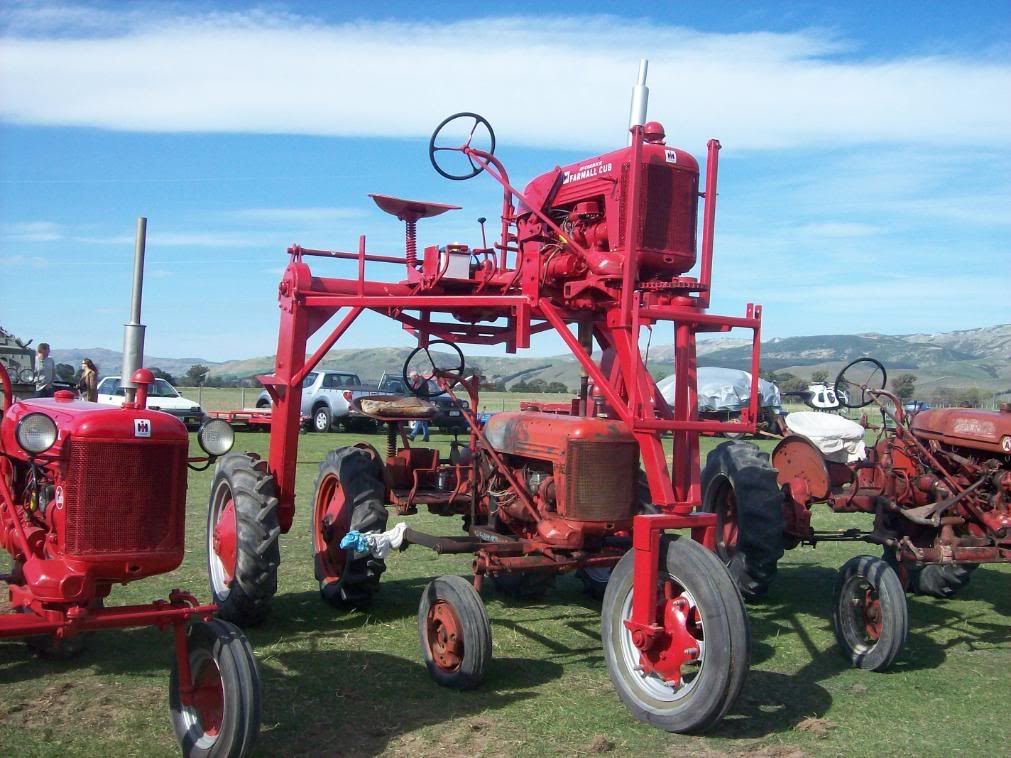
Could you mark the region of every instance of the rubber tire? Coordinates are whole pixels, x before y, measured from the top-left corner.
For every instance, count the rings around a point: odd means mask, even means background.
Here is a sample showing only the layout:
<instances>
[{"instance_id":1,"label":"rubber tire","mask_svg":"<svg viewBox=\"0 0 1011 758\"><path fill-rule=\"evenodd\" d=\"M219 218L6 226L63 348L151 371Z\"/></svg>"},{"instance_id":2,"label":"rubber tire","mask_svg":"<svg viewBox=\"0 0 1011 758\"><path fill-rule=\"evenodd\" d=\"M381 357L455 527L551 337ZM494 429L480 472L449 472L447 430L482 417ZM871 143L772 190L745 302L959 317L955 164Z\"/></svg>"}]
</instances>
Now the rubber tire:
<instances>
[{"instance_id":1,"label":"rubber tire","mask_svg":"<svg viewBox=\"0 0 1011 758\"><path fill-rule=\"evenodd\" d=\"M189 758L240 758L250 754L259 732L262 700L260 678L251 647L239 628L221 619L213 619L208 622L194 622L187 630L187 646L192 666L194 651L210 654L217 665L222 684L224 703L221 727L216 738L209 744L202 744L199 722L194 723L193 715L184 713L180 698L178 664L174 657L170 677L169 701L172 724L183 755Z\"/></svg>"},{"instance_id":2,"label":"rubber tire","mask_svg":"<svg viewBox=\"0 0 1011 758\"><path fill-rule=\"evenodd\" d=\"M318 433L326 433L332 431L332 415L328 407L324 405L313 409L312 415L310 420L311 430Z\"/></svg>"},{"instance_id":3,"label":"rubber tire","mask_svg":"<svg viewBox=\"0 0 1011 758\"><path fill-rule=\"evenodd\" d=\"M374 458L364 449L351 446L332 449L320 464L319 471L313 490L313 504L326 475L334 474L353 503L350 529L364 533L385 531L389 515L385 505L385 488L382 462ZM384 560L369 555L351 561L345 565L346 577L343 582L327 581L316 557L314 542L310 538L310 549L313 559L315 576L319 584L320 594L324 601L337 609L364 608L369 606L379 588L380 579L386 568Z\"/></svg>"},{"instance_id":4,"label":"rubber tire","mask_svg":"<svg viewBox=\"0 0 1011 758\"><path fill-rule=\"evenodd\" d=\"M512 573L491 574L492 583L496 591L517 600L533 600L543 597L554 584L557 574L549 572L510 572Z\"/></svg>"},{"instance_id":5,"label":"rubber tire","mask_svg":"<svg viewBox=\"0 0 1011 758\"><path fill-rule=\"evenodd\" d=\"M255 625L263 621L269 613L272 599L277 590L277 575L280 558L279 542L280 530L277 511L278 501L274 479L267 471L267 462L243 453L230 453L218 460L211 489L212 504L219 486L226 483L232 493L236 516L237 544L236 567L226 595L222 595L215 587L210 568L211 554L207 555L212 599L219 607L219 617L243 627ZM208 508L208 535L213 528L213 508Z\"/></svg>"},{"instance_id":6,"label":"rubber tire","mask_svg":"<svg viewBox=\"0 0 1011 758\"><path fill-rule=\"evenodd\" d=\"M470 582L460 576L443 576L435 579L426 586L419 605L418 618L419 641L423 658L431 678L441 686L461 690L473 689L481 683L492 656L492 635L490 622L483 601ZM443 600L452 607L464 631L464 654L458 671L448 672L436 665L427 638L427 615L431 605L437 600Z\"/></svg>"},{"instance_id":7,"label":"rubber tire","mask_svg":"<svg viewBox=\"0 0 1011 758\"><path fill-rule=\"evenodd\" d=\"M693 690L672 705L643 698L633 682L641 676L626 665L621 649L621 635L627 634L622 608L633 588L634 551L629 551L614 568L604 596L601 633L608 673L621 700L637 720L671 732L698 733L712 727L725 715L741 692L750 664L751 638L750 627L742 596L726 568L715 555L685 535L672 534L661 537L661 572L676 577L694 597L701 611L706 630L706 659Z\"/></svg>"},{"instance_id":8,"label":"rubber tire","mask_svg":"<svg viewBox=\"0 0 1011 758\"><path fill-rule=\"evenodd\" d=\"M720 500L727 486L731 487L735 498L738 524L737 548L729 550L718 545L717 553L726 565L745 598L757 598L766 594L776 574L778 561L784 554L784 535L783 496L767 453L762 452L754 443L733 441L722 443L709 453L701 478L702 494L702 511L715 514L721 507Z\"/></svg>"},{"instance_id":9,"label":"rubber tire","mask_svg":"<svg viewBox=\"0 0 1011 758\"><path fill-rule=\"evenodd\" d=\"M842 654L854 667L866 670L883 671L890 667L901 651L905 643L908 631L908 610L905 595L897 573L885 560L865 555L852 558L838 572L833 589L833 629ZM866 649L847 633L848 624L845 620L851 612L850 597L842 595L847 583L856 576L864 579L878 595L882 616L882 631L877 641Z\"/></svg>"}]
</instances>

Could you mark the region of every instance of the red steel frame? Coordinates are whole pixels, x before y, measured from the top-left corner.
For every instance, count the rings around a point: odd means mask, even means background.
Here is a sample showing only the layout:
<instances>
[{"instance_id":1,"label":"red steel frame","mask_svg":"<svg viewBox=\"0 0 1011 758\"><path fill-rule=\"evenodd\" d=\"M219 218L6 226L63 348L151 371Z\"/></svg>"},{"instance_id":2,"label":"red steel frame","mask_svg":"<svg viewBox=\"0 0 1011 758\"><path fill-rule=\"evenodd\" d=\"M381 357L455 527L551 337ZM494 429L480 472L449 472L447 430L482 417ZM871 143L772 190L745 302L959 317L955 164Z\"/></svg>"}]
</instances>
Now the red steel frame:
<instances>
[{"instance_id":1,"label":"red steel frame","mask_svg":"<svg viewBox=\"0 0 1011 758\"><path fill-rule=\"evenodd\" d=\"M596 310L570 308L541 292L538 260L521 251L508 231L517 218L513 198L526 199L510 185L505 169L494 156L466 145L459 149L504 187L502 237L497 250L477 250L492 271L462 290L459 281L449 288L437 277L428 280L414 268L414 227L409 218L406 257L369 254L362 235L356 253L289 247L290 262L279 285L280 323L275 373L260 377L275 403L268 466L278 486L280 526L285 533L292 527L295 498L295 470L300 419L301 382L366 309L398 321L424 345L431 339L483 345L503 344L509 353L529 346L532 334L554 330L570 349L598 391L637 439L653 502L663 513L634 517L635 580L632 619L627 622L637 646L646 651L663 630L655 609L661 533L669 529L690 529L694 539L713 547L715 516L695 512L701 501L699 432L757 431L761 306L749 304L743 318L707 314L710 299L719 142L711 139L708 146L700 275L675 279L672 286L676 293L663 298L651 289L637 288L639 250L629 241L621 283L611 304ZM700 420L697 415L696 333L725 332L735 328L752 330L751 399L742 422ZM667 321L674 323L676 402L672 409L661 397L638 349L641 330ZM632 127L630 191L626 203L626 240L633 240L641 222L638 190L643 127ZM357 279L314 277L305 258L324 257L358 261ZM615 354L609 372L585 350L568 326L589 326L599 345ZM398 283L365 279L365 262L402 264L408 266L408 278ZM343 309L347 311L310 358L305 358L308 339ZM664 433L673 434L673 467L668 467L662 442ZM527 210L561 236L561 231L545 213ZM506 326L476 324L476 320L506 319ZM572 251L590 256L574 242L567 240ZM432 319L435 314L449 314L453 321ZM516 266L507 267L509 253L515 253Z\"/></svg>"}]
</instances>

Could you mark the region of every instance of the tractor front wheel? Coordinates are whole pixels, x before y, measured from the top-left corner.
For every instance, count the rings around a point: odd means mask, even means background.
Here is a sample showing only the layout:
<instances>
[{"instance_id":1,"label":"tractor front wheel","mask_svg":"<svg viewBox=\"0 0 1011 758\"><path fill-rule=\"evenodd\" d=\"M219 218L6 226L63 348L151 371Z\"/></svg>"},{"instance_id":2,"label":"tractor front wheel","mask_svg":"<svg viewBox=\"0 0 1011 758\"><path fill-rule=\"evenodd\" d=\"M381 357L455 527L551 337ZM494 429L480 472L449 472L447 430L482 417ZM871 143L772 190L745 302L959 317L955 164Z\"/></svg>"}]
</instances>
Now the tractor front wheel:
<instances>
[{"instance_id":1,"label":"tractor front wheel","mask_svg":"<svg viewBox=\"0 0 1011 758\"><path fill-rule=\"evenodd\" d=\"M627 552L613 570L604 597L602 612L602 639L609 676L620 698L636 719L671 732L700 732L716 724L733 704L740 691L750 664L750 630L743 600L727 570L716 556L684 535L663 536L658 574L656 620L664 629L653 647L640 651L624 622L632 618L634 551Z\"/></svg>"},{"instance_id":2,"label":"tractor front wheel","mask_svg":"<svg viewBox=\"0 0 1011 758\"><path fill-rule=\"evenodd\" d=\"M751 442L727 442L719 445L709 454L701 479L703 495L702 510L716 515L716 552L726 565L744 596L751 598L765 595L776 573L778 561L784 553L783 497L767 455Z\"/></svg>"},{"instance_id":3,"label":"tractor front wheel","mask_svg":"<svg viewBox=\"0 0 1011 758\"><path fill-rule=\"evenodd\" d=\"M883 671L890 667L900 652L905 642L908 628L908 611L904 592L896 572L883 560L870 556L858 556L849 560L838 573L833 592L833 628L842 653L855 667L867 670Z\"/></svg>"},{"instance_id":4,"label":"tractor front wheel","mask_svg":"<svg viewBox=\"0 0 1011 758\"><path fill-rule=\"evenodd\" d=\"M418 619L419 638L422 654L430 675L439 685L460 690L471 689L479 685L491 658L492 650L491 626L483 602L471 583L459 576L443 576L432 581L425 589L419 606Z\"/></svg>"},{"instance_id":5,"label":"tractor front wheel","mask_svg":"<svg viewBox=\"0 0 1011 758\"><path fill-rule=\"evenodd\" d=\"M385 507L385 488L382 463L371 448L350 446L331 450L320 465L314 488L311 544L315 573L322 598L332 606L343 609L368 606L379 587L380 578L385 569L385 561L370 555L355 557L339 545L343 538L351 529L363 533L384 531L389 515Z\"/></svg>"},{"instance_id":6,"label":"tractor front wheel","mask_svg":"<svg viewBox=\"0 0 1011 758\"><path fill-rule=\"evenodd\" d=\"M189 758L239 758L250 753L259 731L261 706L260 680L252 649L240 629L220 619L214 619L208 622L196 622L187 629L187 655L192 687L191 693L181 692L179 662L175 661L171 670L169 695L172 723L183 755Z\"/></svg>"},{"instance_id":7,"label":"tractor front wheel","mask_svg":"<svg viewBox=\"0 0 1011 758\"><path fill-rule=\"evenodd\" d=\"M277 589L277 572L280 559L279 544L278 501L274 479L268 474L266 461L243 453L230 453L218 461L212 485L207 527L208 555L208 569L211 593L222 617L243 627L259 623L268 615L271 600Z\"/></svg>"}]
</instances>

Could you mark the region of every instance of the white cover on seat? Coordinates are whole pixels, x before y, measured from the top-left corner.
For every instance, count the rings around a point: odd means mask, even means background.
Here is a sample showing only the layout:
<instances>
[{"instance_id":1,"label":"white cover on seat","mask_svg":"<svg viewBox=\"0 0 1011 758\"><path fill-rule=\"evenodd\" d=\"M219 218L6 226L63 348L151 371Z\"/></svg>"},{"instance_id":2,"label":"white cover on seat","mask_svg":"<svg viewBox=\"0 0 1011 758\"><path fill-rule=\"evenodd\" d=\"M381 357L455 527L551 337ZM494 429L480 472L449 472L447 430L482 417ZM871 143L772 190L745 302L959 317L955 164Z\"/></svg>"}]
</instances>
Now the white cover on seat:
<instances>
[{"instance_id":1,"label":"white cover on seat","mask_svg":"<svg viewBox=\"0 0 1011 758\"><path fill-rule=\"evenodd\" d=\"M784 420L791 432L809 439L822 453L828 460L846 463L864 459L865 455L864 435L866 430L859 424L843 417L833 414L810 411L789 413Z\"/></svg>"}]
</instances>

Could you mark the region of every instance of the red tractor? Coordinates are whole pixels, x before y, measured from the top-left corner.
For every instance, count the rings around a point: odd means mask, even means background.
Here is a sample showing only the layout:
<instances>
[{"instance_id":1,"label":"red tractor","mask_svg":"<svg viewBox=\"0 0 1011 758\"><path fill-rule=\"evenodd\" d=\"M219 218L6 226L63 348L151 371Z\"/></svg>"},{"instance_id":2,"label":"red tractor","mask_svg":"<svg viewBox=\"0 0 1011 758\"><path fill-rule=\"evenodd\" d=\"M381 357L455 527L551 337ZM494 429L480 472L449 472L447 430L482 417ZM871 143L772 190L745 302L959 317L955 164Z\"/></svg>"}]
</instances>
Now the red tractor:
<instances>
[{"instance_id":1,"label":"red tractor","mask_svg":"<svg viewBox=\"0 0 1011 758\"><path fill-rule=\"evenodd\" d=\"M905 592L948 598L968 584L972 572L980 563L1011 562L1011 408L1005 406L998 412L958 408L926 410L909 417L896 396L886 390L886 371L879 361L863 357L844 368L835 382L835 393L848 408L863 408L873 403L881 409L883 422L872 445L864 447L865 416L861 425L828 414L790 414L824 419L828 434L807 430L787 435L775 448L770 459L748 443L724 443L710 454L703 476L705 508L719 519L718 549L745 593L760 594L768 587L784 549L807 542L852 540L882 545L884 557L858 556L845 563L837 576L833 598L833 625L843 655L859 668L881 671L889 667L903 648L909 623ZM821 501L838 513L873 513L873 528L823 532L812 529L810 506ZM857 433L848 436L847 424Z\"/></svg>"},{"instance_id":2,"label":"red tractor","mask_svg":"<svg viewBox=\"0 0 1011 758\"><path fill-rule=\"evenodd\" d=\"M388 448L382 453L365 444L333 450L322 463L312 497L311 544L321 596L337 607L365 605L378 588L387 551L416 543L442 553L473 553L473 582L457 577L436 578L424 591L418 616L421 651L436 682L463 689L478 684L491 653L491 627L478 591L486 575L503 590L524 596L541 591L559 572L578 570L604 596L602 633L609 673L622 699L638 719L672 731L698 731L718 722L739 693L750 661L749 626L743 602L726 569L703 542L713 542L714 516L695 512L701 501L698 436L702 431L753 431L755 424L698 420L696 415L695 334L742 328L753 333L753 377L757 372L761 308L749 305L745 317L708 315L719 142L710 140L705 192L699 193L699 167L692 155L667 145L660 123L635 124L629 146L542 174L518 192L494 152L495 134L482 116L465 112L446 119L432 136L428 153L437 173L458 181L486 172L503 187L500 231L493 243L417 246L416 223L455 206L372 195L379 207L407 224L404 256L374 254L362 237L353 253L290 247L290 262L278 289L281 317L275 372L260 378L275 403L268 461L233 453L219 462L210 497L208 533L211 587L224 615L242 625L264 619L277 586L278 536L293 525L301 383L365 310L391 318L419 340L402 373L417 399L366 398L357 410L389 424ZM498 413L484 424L476 419L478 379L468 375L458 344L503 345L508 353L529 347L532 334L555 332L569 347L585 374L575 416L535 412ZM469 394L469 440L448 453L410 444L404 425L434 414L430 396ZM640 339L663 321L673 324L679 401L672 409L658 392L640 350ZM434 514L463 517L464 536L437 536L387 524L387 506L406 516L424 507ZM309 269L308 259L355 261L355 278L323 277ZM706 197L700 275L686 276L695 264L699 197ZM366 278L366 264L399 265L399 282ZM307 340L344 308L345 314L308 359ZM447 142L447 132L463 126L461 141ZM662 439L673 433L672 465Z\"/></svg>"},{"instance_id":3,"label":"red tractor","mask_svg":"<svg viewBox=\"0 0 1011 758\"><path fill-rule=\"evenodd\" d=\"M238 627L215 617L217 606L199 603L191 594L175 589L168 598L145 605L105 607L113 585L173 571L184 558L184 523L188 465L208 464L231 447L233 434L225 422L210 421L198 435L206 457L188 458L188 434L181 421L168 414L145 409L148 386L155 380L147 369L135 371L136 399L117 408L79 401L71 391L57 391L54 398L12 401L12 385L6 369L0 365L3 400L0 424L0 544L12 557L12 569L1 578L8 584L10 612L0 616L0 637L26 637L29 648L39 655L69 657L82 651L88 634L103 629L153 625L174 630L175 658L170 680L171 718L185 756L244 756L250 751L259 729L261 685L250 645Z\"/></svg>"}]
</instances>

